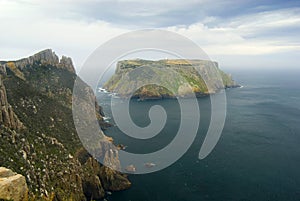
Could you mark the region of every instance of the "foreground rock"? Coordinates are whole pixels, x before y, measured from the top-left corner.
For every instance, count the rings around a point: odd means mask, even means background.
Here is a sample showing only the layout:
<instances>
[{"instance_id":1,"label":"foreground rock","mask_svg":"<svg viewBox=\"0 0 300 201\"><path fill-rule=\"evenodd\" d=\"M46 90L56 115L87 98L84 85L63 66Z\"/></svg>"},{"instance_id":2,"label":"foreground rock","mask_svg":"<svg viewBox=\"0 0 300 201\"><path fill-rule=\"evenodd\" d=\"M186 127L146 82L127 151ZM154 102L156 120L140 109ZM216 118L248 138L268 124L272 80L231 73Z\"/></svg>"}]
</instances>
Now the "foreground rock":
<instances>
[{"instance_id":1,"label":"foreground rock","mask_svg":"<svg viewBox=\"0 0 300 201\"><path fill-rule=\"evenodd\" d=\"M3 167L0 167L0 199L8 200L21 201L27 201L28 199L28 190L26 182L25 177L19 174L15 173L11 170Z\"/></svg>"}]
</instances>

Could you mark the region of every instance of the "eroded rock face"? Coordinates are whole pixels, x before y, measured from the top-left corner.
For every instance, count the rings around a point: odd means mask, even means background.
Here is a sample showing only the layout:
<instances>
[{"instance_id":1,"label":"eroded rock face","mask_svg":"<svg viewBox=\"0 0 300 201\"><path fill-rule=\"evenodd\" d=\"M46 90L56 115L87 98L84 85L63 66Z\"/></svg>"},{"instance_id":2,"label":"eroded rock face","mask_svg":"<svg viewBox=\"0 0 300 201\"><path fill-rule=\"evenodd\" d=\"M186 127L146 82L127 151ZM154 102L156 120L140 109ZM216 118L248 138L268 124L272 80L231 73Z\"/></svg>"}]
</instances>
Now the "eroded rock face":
<instances>
[{"instance_id":1,"label":"eroded rock face","mask_svg":"<svg viewBox=\"0 0 300 201\"><path fill-rule=\"evenodd\" d=\"M99 174L104 188L113 191L119 191L124 190L130 188L131 184L131 182L127 179L127 175L119 173L112 169L108 167L104 166L102 166Z\"/></svg>"},{"instance_id":2,"label":"eroded rock face","mask_svg":"<svg viewBox=\"0 0 300 201\"><path fill-rule=\"evenodd\" d=\"M7 100L6 89L3 83L2 79L2 75L0 74L0 115L0 123L7 127L17 130L23 129L24 127L23 123L19 120L17 116L14 112L11 106L8 102Z\"/></svg>"},{"instance_id":3,"label":"eroded rock face","mask_svg":"<svg viewBox=\"0 0 300 201\"><path fill-rule=\"evenodd\" d=\"M48 64L55 65L59 63L59 59L57 55L50 49L45 49L47 50L44 50L35 54L34 55L27 58L19 59L21 60L14 61L15 65L21 70L25 67L29 65L31 65L38 61L42 63L46 63Z\"/></svg>"},{"instance_id":4,"label":"eroded rock face","mask_svg":"<svg viewBox=\"0 0 300 201\"><path fill-rule=\"evenodd\" d=\"M55 53L55 52L50 49L47 49L37 53L32 56L15 61L3 62L3 66L11 68L10 67L13 63L15 67L22 71L25 67L30 66L36 63L39 63L45 65L51 65L59 67L57 68L62 68L67 70L73 73L75 73L75 69L72 62L71 58L64 56L60 59L59 58Z\"/></svg>"},{"instance_id":5,"label":"eroded rock face","mask_svg":"<svg viewBox=\"0 0 300 201\"><path fill-rule=\"evenodd\" d=\"M0 75L6 75L6 68L2 65L0 63Z\"/></svg>"},{"instance_id":6,"label":"eroded rock face","mask_svg":"<svg viewBox=\"0 0 300 201\"><path fill-rule=\"evenodd\" d=\"M130 188L131 184L129 180L127 179L127 175L120 173L108 167L102 165L90 155L87 151L83 149L78 154L78 159L87 172L93 172L98 176L99 180L92 175L88 176L85 176L82 181L84 189L85 194L96 199L98 198L95 198L99 196L103 197L104 193L103 189L113 191L117 191L124 190ZM120 163L117 157L113 159L118 164ZM100 188L100 191L95 190Z\"/></svg>"},{"instance_id":7,"label":"eroded rock face","mask_svg":"<svg viewBox=\"0 0 300 201\"><path fill-rule=\"evenodd\" d=\"M28 190L26 182L25 177L19 174L15 173L9 169L2 167L0 167L0 199L8 200L21 201L27 201L28 199Z\"/></svg>"},{"instance_id":8,"label":"eroded rock face","mask_svg":"<svg viewBox=\"0 0 300 201\"><path fill-rule=\"evenodd\" d=\"M62 56L62 57L59 62L59 65L58 66L62 68L64 68L71 72L75 73L75 71L72 60L70 57Z\"/></svg>"}]
</instances>

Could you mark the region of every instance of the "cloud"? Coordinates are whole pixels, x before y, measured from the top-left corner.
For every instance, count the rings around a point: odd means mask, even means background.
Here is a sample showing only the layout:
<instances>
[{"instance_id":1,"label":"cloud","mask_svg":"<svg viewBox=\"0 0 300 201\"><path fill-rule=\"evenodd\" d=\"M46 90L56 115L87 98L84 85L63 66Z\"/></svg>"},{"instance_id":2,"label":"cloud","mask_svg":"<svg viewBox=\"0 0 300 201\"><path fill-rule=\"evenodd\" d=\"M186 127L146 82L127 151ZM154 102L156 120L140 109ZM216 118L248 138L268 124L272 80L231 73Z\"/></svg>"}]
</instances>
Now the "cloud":
<instances>
[{"instance_id":1,"label":"cloud","mask_svg":"<svg viewBox=\"0 0 300 201\"><path fill-rule=\"evenodd\" d=\"M287 54L300 51L300 43L299 39L300 29L300 7L269 10L271 6L259 7L255 4L242 14L238 13L239 8L247 6L254 1L242 1L238 4L233 1L217 1L213 3L207 0L202 1L190 0L185 1L169 0L163 2L155 0L147 0L142 2L137 0L101 1L89 0L85 1L77 0L73 1L67 0L60 1L54 0L50 3L46 1L24 1L0 1L0 25L2 29L0 38L1 48L0 46L1 59L15 59L32 54L41 49L51 48L60 54L64 54L73 57L76 65L80 67L91 52L103 43L112 38L128 31L148 27L160 27L183 35L193 40L211 56L220 60L226 57L255 56L278 54Z\"/></svg>"},{"instance_id":2,"label":"cloud","mask_svg":"<svg viewBox=\"0 0 300 201\"><path fill-rule=\"evenodd\" d=\"M54 49L56 52L73 57L76 64L81 66L90 53L101 44L114 37L129 30L118 28L104 21L92 21L76 20L65 18L56 18L52 16L45 16L37 9L36 5L32 4L25 6L21 3L11 2L0 2L0 25L2 28L0 40L1 45L0 49L1 55L1 59L17 59L34 53L39 50L50 48ZM1 9L4 5L6 9ZM27 16L23 14L28 13Z\"/></svg>"},{"instance_id":3,"label":"cloud","mask_svg":"<svg viewBox=\"0 0 300 201\"><path fill-rule=\"evenodd\" d=\"M167 0L163 1L153 0L144 0L140 1L136 0L74 0L76 1L64 0L41 1L35 0L23 0L19 1L10 1L26 7L31 6L37 8L37 12L46 16L56 16L59 18L83 19L93 21L105 21L120 26L124 26L134 28L144 28L159 27L174 26L179 24L186 25L192 24L210 15L227 15L227 13L233 14L242 9L239 8L244 6L250 0L241 0L238 4L233 0L214 0L214 3L208 0ZM227 10L223 10L225 6Z\"/></svg>"},{"instance_id":4,"label":"cloud","mask_svg":"<svg viewBox=\"0 0 300 201\"><path fill-rule=\"evenodd\" d=\"M229 20L222 20L215 18L208 19L208 20L187 26L176 26L168 28L170 30L181 34L193 40L210 54L215 55L253 55L270 54L280 52L299 51L300 49L299 37L300 29L300 9L296 8L294 9L286 9L257 13L236 17ZM289 32L289 30L299 28L296 32ZM209 25L212 22L216 24L212 26ZM219 20L219 24L215 22Z\"/></svg>"}]
</instances>

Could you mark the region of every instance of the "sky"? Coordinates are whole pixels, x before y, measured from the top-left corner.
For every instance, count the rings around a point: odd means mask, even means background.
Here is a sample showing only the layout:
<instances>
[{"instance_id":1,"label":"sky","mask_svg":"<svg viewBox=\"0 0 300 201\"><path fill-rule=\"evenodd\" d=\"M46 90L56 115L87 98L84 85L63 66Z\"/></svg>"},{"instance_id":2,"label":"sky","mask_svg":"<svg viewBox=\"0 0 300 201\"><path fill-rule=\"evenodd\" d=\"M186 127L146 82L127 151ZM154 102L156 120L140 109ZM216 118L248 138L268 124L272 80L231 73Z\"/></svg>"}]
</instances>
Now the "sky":
<instances>
[{"instance_id":1,"label":"sky","mask_svg":"<svg viewBox=\"0 0 300 201\"><path fill-rule=\"evenodd\" d=\"M299 68L300 48L300 0L262 0L258 1L248 0L137 0L58 0L47 1L26 0L0 0L0 60L11 60L26 57L46 48L51 48L59 55L71 56L78 71L91 53L103 43L121 34L135 30L152 28L172 31L182 35L194 41L208 54L211 59L219 62L221 68L281 68Z\"/></svg>"}]
</instances>

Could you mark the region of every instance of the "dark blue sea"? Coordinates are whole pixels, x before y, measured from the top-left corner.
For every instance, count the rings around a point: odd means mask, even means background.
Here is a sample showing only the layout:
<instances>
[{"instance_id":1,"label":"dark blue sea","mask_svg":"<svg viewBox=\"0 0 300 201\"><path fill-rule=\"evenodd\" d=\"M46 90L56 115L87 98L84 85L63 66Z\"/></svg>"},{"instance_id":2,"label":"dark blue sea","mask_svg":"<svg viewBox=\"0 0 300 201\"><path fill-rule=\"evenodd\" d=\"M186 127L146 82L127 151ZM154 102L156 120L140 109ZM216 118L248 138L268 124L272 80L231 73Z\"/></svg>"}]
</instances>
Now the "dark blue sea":
<instances>
[{"instance_id":1,"label":"dark blue sea","mask_svg":"<svg viewBox=\"0 0 300 201\"><path fill-rule=\"evenodd\" d=\"M202 160L198 160L198 154L208 128L210 117L210 97L198 98L201 116L198 133L192 145L184 155L176 162L167 168L154 173L138 175L128 175L133 186L128 190L114 193L105 199L113 201L199 201L203 200L212 201L300 201L300 70L285 70L227 70L243 88L226 89L227 103L227 113L225 125L219 142L209 156ZM151 139L145 140L137 140L124 135L115 125L104 132L114 138L116 144L120 143L127 146L126 151L134 153L146 153L158 150L167 145L174 137L178 129L180 121L180 110L178 102L172 99L144 101L132 100L130 106L130 113L134 122L141 127L149 125L148 111L152 105L160 105L164 107L168 116L167 122L161 134ZM98 98L107 116L111 118L110 103L110 98L107 94L99 93ZM114 119L110 119L110 123L114 123Z\"/></svg>"}]
</instances>

